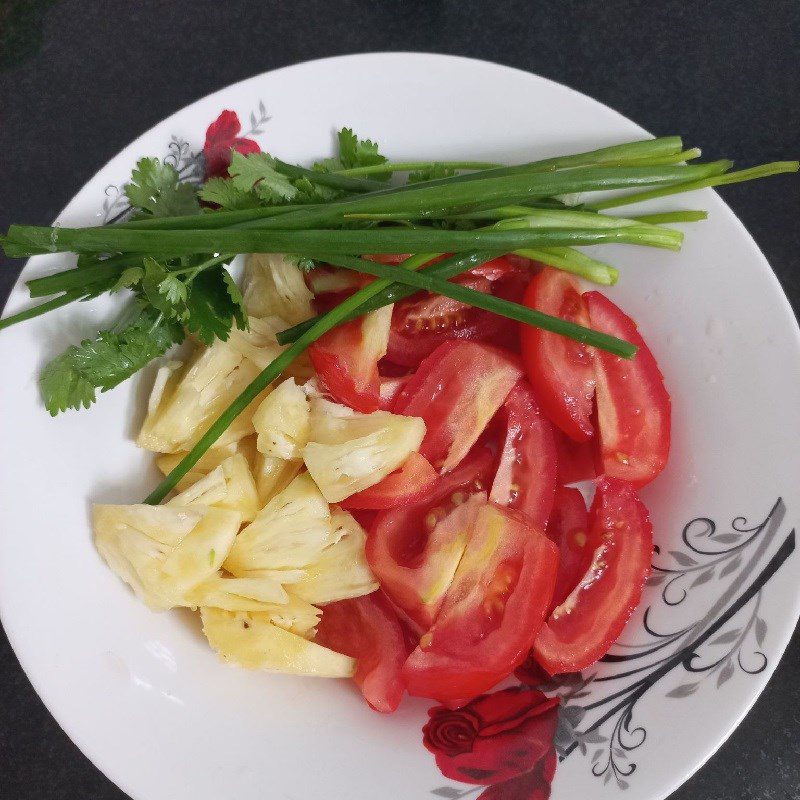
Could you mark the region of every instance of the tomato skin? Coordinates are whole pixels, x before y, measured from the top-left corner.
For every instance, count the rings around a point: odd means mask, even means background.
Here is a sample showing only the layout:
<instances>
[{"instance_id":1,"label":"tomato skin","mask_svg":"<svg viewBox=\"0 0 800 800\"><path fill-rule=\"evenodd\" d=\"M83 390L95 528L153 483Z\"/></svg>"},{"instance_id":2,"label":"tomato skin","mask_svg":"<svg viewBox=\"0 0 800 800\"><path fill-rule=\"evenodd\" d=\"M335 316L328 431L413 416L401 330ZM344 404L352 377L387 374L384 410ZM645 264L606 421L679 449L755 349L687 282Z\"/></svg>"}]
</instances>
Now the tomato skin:
<instances>
[{"instance_id":1,"label":"tomato skin","mask_svg":"<svg viewBox=\"0 0 800 800\"><path fill-rule=\"evenodd\" d=\"M543 409L552 422L575 441L585 441L593 436L594 432L591 420L596 381L592 348L556 334L523 324L520 328L522 355L528 377ZM589 326L589 314L576 281L566 273L546 266L530 283L523 299L523 305L585 326Z\"/></svg>"},{"instance_id":2,"label":"tomato skin","mask_svg":"<svg viewBox=\"0 0 800 800\"><path fill-rule=\"evenodd\" d=\"M578 584L590 564L592 553L588 546L588 513L583 496L577 488L560 487L556 490L554 505L547 529L548 536L558 546L560 555L558 576L551 606L551 610L563 603L571 592Z\"/></svg>"},{"instance_id":3,"label":"tomato skin","mask_svg":"<svg viewBox=\"0 0 800 800\"><path fill-rule=\"evenodd\" d=\"M446 530L439 527L439 522L448 516L453 510L474 495L484 493L490 479L494 458L488 450L484 449L470 455L453 473L439 477L422 501L380 512L370 526L365 551L369 565L387 596L420 631L424 632L431 626L450 583L446 576L451 577L465 546L454 544L451 534L457 532L452 528Z\"/></svg>"},{"instance_id":4,"label":"tomato skin","mask_svg":"<svg viewBox=\"0 0 800 800\"><path fill-rule=\"evenodd\" d=\"M595 291L584 294L593 328L626 340L638 346L638 351L632 359L623 359L601 350L596 350L595 361L597 380L597 413L603 474L630 482L637 489L650 482L663 470L669 454L671 433L671 401L657 363L632 320L607 298Z\"/></svg>"},{"instance_id":5,"label":"tomato skin","mask_svg":"<svg viewBox=\"0 0 800 800\"><path fill-rule=\"evenodd\" d=\"M541 411L528 380L523 379L518 382L505 401L499 415L505 426L505 435L501 447L498 467L491 490L490 500L495 503L522 512L540 529L544 529L550 516L556 488L557 470L557 453L553 427Z\"/></svg>"},{"instance_id":6,"label":"tomato skin","mask_svg":"<svg viewBox=\"0 0 800 800\"><path fill-rule=\"evenodd\" d=\"M321 385L335 400L363 413L370 413L379 409L381 401L378 363L385 353L388 337L391 311L388 307L370 313L363 318L345 322L320 337L309 349L309 354Z\"/></svg>"},{"instance_id":7,"label":"tomato skin","mask_svg":"<svg viewBox=\"0 0 800 800\"><path fill-rule=\"evenodd\" d=\"M591 563L580 582L565 601L553 611L539 633L533 648L533 654L539 664L551 675L581 671L605 655L616 640L641 599L642 590L649 574L652 554L652 528L647 510L630 484L611 478L599 478L595 498L590 511L587 550L591 555Z\"/></svg>"},{"instance_id":8,"label":"tomato skin","mask_svg":"<svg viewBox=\"0 0 800 800\"><path fill-rule=\"evenodd\" d=\"M487 503L478 510L466 549L434 623L404 664L403 675L409 694L435 699L451 707L459 707L505 678L524 660L541 627L551 600L556 578L558 555L555 545L523 516Z\"/></svg>"},{"instance_id":9,"label":"tomato skin","mask_svg":"<svg viewBox=\"0 0 800 800\"><path fill-rule=\"evenodd\" d=\"M476 340L511 346L516 339L516 324L502 317L446 297L421 292L395 304L387 353L387 358L397 364L414 367L447 340ZM528 280L529 270L506 256L485 263L451 279L455 283L485 293L517 301L521 298Z\"/></svg>"},{"instance_id":10,"label":"tomato skin","mask_svg":"<svg viewBox=\"0 0 800 800\"><path fill-rule=\"evenodd\" d=\"M426 433L420 451L441 472L451 471L462 460L503 403L522 373L518 360L512 353L480 342L448 341L435 350L420 366L401 391L394 404L394 413L422 417L426 425Z\"/></svg>"},{"instance_id":11,"label":"tomato skin","mask_svg":"<svg viewBox=\"0 0 800 800\"><path fill-rule=\"evenodd\" d=\"M402 467L382 480L377 484L347 498L339 504L345 509L384 509L416 503L421 500L429 493L439 476L426 458L417 453L411 453Z\"/></svg>"},{"instance_id":12,"label":"tomato skin","mask_svg":"<svg viewBox=\"0 0 800 800\"><path fill-rule=\"evenodd\" d=\"M359 686L368 704L377 711L389 714L397 709L405 690L401 675L401 669L408 652L405 633L393 608L379 590L369 595L335 602L325 606L315 640L324 646L357 659L357 665L354 680Z\"/></svg>"},{"instance_id":13,"label":"tomato skin","mask_svg":"<svg viewBox=\"0 0 800 800\"><path fill-rule=\"evenodd\" d=\"M381 376L379 388L380 404L380 409L390 411L393 407L396 399L409 379L410 375L403 375L395 377Z\"/></svg>"}]
</instances>

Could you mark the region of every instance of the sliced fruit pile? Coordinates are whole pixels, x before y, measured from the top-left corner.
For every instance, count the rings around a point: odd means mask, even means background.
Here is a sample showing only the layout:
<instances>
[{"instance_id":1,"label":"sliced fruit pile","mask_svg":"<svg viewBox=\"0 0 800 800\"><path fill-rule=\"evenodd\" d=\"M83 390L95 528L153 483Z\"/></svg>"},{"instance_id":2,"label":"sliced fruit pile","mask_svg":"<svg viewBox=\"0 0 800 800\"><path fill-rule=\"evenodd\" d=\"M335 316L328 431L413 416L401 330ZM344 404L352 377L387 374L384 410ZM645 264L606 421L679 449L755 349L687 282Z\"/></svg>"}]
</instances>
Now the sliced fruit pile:
<instances>
[{"instance_id":1,"label":"sliced fruit pile","mask_svg":"<svg viewBox=\"0 0 800 800\"><path fill-rule=\"evenodd\" d=\"M639 600L650 563L652 532L647 511L635 493L665 467L670 438L670 401L655 361L633 322L597 291L582 294L573 277L524 259L504 257L486 263L456 279L466 285L626 339L640 346L630 361L435 295L420 293L340 326L311 345L308 361L296 362L243 413L178 486L178 492L163 506L97 506L95 512L96 545L113 568L151 608L199 607L208 641L225 659L242 666L321 676L353 676L372 707L383 712L395 710L405 692L460 706L504 679L530 657L548 674L581 670L608 652ZM340 301L368 280L324 264L304 276L293 259L260 255L249 258L244 295L250 316L249 329L197 350L187 364L167 364L158 373L138 444L158 453L157 464L167 473L254 375L281 350L276 333ZM594 478L594 500L588 512L582 493L566 484Z\"/></svg>"}]
</instances>

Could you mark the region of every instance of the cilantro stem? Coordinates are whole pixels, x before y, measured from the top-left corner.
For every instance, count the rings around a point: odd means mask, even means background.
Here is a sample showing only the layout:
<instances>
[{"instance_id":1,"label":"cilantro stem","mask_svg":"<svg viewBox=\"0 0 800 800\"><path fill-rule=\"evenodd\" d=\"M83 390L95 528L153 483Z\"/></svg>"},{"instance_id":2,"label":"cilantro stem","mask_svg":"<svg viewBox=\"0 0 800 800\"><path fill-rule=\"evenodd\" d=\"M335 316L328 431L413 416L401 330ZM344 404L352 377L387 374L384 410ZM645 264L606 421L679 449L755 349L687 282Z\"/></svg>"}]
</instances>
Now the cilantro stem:
<instances>
[{"instance_id":1,"label":"cilantro stem","mask_svg":"<svg viewBox=\"0 0 800 800\"><path fill-rule=\"evenodd\" d=\"M800 167L800 161L778 161L721 175L715 175L700 179L677 183L670 186L642 192L636 192L587 205L583 207L592 210L600 210L613 208L699 189L731 184L768 177L779 174L797 172Z\"/></svg>"},{"instance_id":2,"label":"cilantro stem","mask_svg":"<svg viewBox=\"0 0 800 800\"><path fill-rule=\"evenodd\" d=\"M565 336L574 340L609 352L624 358L631 358L636 352L636 346L618 338L527 307L516 303L435 277L426 271L415 272L396 266L345 256L331 254L325 256L323 260L333 265L382 278L448 297L463 303L539 328Z\"/></svg>"},{"instance_id":3,"label":"cilantro stem","mask_svg":"<svg viewBox=\"0 0 800 800\"><path fill-rule=\"evenodd\" d=\"M0 320L0 330L8 328L18 323L32 319L59 308L79 299L82 296L78 293L66 293L45 302L24 310Z\"/></svg>"},{"instance_id":4,"label":"cilantro stem","mask_svg":"<svg viewBox=\"0 0 800 800\"><path fill-rule=\"evenodd\" d=\"M143 502L152 505L160 503L218 439L240 414L304 351L322 335L342 322L348 314L358 308L362 303L381 292L391 284L391 280L377 280L353 294L328 313L322 316L291 345L267 366L219 416L190 451Z\"/></svg>"},{"instance_id":5,"label":"cilantro stem","mask_svg":"<svg viewBox=\"0 0 800 800\"><path fill-rule=\"evenodd\" d=\"M508 252L525 248L620 243L644 245L677 250L680 244L678 232L653 226L630 225L617 228L502 229L461 231L429 229L390 228L366 230L314 230L234 229L182 231L148 231L116 230L112 227L79 229L12 226L8 234L22 251L44 247L51 252L70 251L83 253L117 251L146 253L157 252L175 256L219 252L224 253L289 252L317 258L326 253L355 254L454 252L483 249Z\"/></svg>"}]
</instances>

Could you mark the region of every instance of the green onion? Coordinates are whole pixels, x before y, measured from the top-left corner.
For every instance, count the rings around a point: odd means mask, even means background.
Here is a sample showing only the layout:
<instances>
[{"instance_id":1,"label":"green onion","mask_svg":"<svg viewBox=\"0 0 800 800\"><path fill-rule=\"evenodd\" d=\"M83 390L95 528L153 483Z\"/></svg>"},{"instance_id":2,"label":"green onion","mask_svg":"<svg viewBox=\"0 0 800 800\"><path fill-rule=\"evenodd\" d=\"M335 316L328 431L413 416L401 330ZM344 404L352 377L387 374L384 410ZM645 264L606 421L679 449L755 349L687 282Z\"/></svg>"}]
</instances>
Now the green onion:
<instances>
[{"instance_id":1,"label":"green onion","mask_svg":"<svg viewBox=\"0 0 800 800\"><path fill-rule=\"evenodd\" d=\"M18 323L32 319L42 315L48 312L62 307L74 301L80 299L81 295L77 293L66 293L48 301L32 307L0 320L0 330L10 327Z\"/></svg>"},{"instance_id":2,"label":"green onion","mask_svg":"<svg viewBox=\"0 0 800 800\"><path fill-rule=\"evenodd\" d=\"M434 160L432 161L414 161L378 164L339 170L333 174L344 176L356 176L378 174L384 175L392 173L417 171L438 167L450 170L486 170L505 166L504 164L493 162L471 161L458 161Z\"/></svg>"},{"instance_id":3,"label":"green onion","mask_svg":"<svg viewBox=\"0 0 800 800\"><path fill-rule=\"evenodd\" d=\"M328 263L358 272L368 274L448 297L463 303L570 338L574 340L609 352L624 358L632 358L636 352L636 346L618 338L538 311L519 304L434 277L424 271L414 272L396 266L340 255L325 255L324 260Z\"/></svg>"},{"instance_id":4,"label":"green onion","mask_svg":"<svg viewBox=\"0 0 800 800\"><path fill-rule=\"evenodd\" d=\"M433 264L427 263L441 254L429 254L405 259L400 266L405 269L417 269L422 266L424 273L446 280L498 257L503 253L472 252L446 258ZM365 314L408 297L417 292L416 288L393 282L387 288L352 312L343 321L347 321L361 317ZM300 323L277 334L277 341L284 346L294 341L318 320L321 316Z\"/></svg>"},{"instance_id":5,"label":"green onion","mask_svg":"<svg viewBox=\"0 0 800 800\"><path fill-rule=\"evenodd\" d=\"M90 252L165 253L175 256L220 252L230 253L287 252L318 258L327 253L357 254L456 252L478 249L494 250L507 252L527 248L618 243L638 244L677 250L680 244L675 231L649 226L632 225L615 229L543 229L458 231L430 229L314 230L233 229L170 231L143 231L108 227L78 229L11 226L5 247L7 255L36 253L41 248L51 252Z\"/></svg>"},{"instance_id":6,"label":"green onion","mask_svg":"<svg viewBox=\"0 0 800 800\"><path fill-rule=\"evenodd\" d=\"M528 248L514 251L516 255L531 259L570 273L589 281L602 285L614 285L618 281L619 271L614 267L601 261L594 259L583 253L568 247L552 247L550 248Z\"/></svg>"},{"instance_id":7,"label":"green onion","mask_svg":"<svg viewBox=\"0 0 800 800\"><path fill-rule=\"evenodd\" d=\"M699 189L732 184L771 176L779 174L797 172L800 167L800 161L783 161L770 163L722 175L718 175L679 183L661 188L643 192L637 192L586 205L585 209L600 210L618 207L675 194Z\"/></svg>"},{"instance_id":8,"label":"green onion","mask_svg":"<svg viewBox=\"0 0 800 800\"><path fill-rule=\"evenodd\" d=\"M686 223L706 220L709 212L697 210L677 210L679 211L656 213L648 215L634 216L628 218L636 222L652 224L656 225L674 223Z\"/></svg>"}]
</instances>

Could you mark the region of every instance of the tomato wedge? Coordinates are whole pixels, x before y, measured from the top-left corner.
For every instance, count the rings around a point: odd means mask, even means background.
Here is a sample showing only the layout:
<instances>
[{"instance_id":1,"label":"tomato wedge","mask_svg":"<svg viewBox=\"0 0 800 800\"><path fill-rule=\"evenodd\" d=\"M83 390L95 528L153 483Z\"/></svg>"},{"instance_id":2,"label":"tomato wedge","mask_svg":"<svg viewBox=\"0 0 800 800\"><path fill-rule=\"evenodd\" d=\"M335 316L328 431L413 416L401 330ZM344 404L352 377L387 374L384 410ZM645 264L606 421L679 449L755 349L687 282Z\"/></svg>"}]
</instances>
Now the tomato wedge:
<instances>
[{"instance_id":1,"label":"tomato wedge","mask_svg":"<svg viewBox=\"0 0 800 800\"><path fill-rule=\"evenodd\" d=\"M597 477L597 462L599 454L599 449L596 437L584 442L576 442L560 431L555 431L555 438L557 451L558 483L563 484L571 484L593 479Z\"/></svg>"},{"instance_id":2,"label":"tomato wedge","mask_svg":"<svg viewBox=\"0 0 800 800\"><path fill-rule=\"evenodd\" d=\"M401 669L408 652L405 635L397 614L381 592L377 591L369 595L340 601L325 605L315 640L324 646L358 660L354 678L369 705L379 712L390 713L396 710L404 693L404 685L401 676Z\"/></svg>"},{"instance_id":3,"label":"tomato wedge","mask_svg":"<svg viewBox=\"0 0 800 800\"><path fill-rule=\"evenodd\" d=\"M390 377L381 376L379 388L380 406L381 410L391 410L397 397L402 389L408 381L410 377L409 375L402 375L404 376Z\"/></svg>"},{"instance_id":4,"label":"tomato wedge","mask_svg":"<svg viewBox=\"0 0 800 800\"><path fill-rule=\"evenodd\" d=\"M557 457L553 426L541 412L529 382L523 379L517 383L506 399L499 414L504 424L505 432L500 454L499 462L490 495L490 500L498 505L505 506L522 512L540 529L545 529L553 504L557 474Z\"/></svg>"},{"instance_id":5,"label":"tomato wedge","mask_svg":"<svg viewBox=\"0 0 800 800\"><path fill-rule=\"evenodd\" d=\"M589 566L592 554L587 546L588 538L588 514L583 495L576 488L560 487L556 490L553 510L548 524L547 533L550 539L558 546L560 555L558 576L551 606L551 610L562 604L577 585Z\"/></svg>"},{"instance_id":6,"label":"tomato wedge","mask_svg":"<svg viewBox=\"0 0 800 800\"><path fill-rule=\"evenodd\" d=\"M424 498L430 491L438 478L438 474L427 460L418 453L411 453L401 468L374 485L345 499L340 505L348 509L386 509L415 503Z\"/></svg>"},{"instance_id":7,"label":"tomato wedge","mask_svg":"<svg viewBox=\"0 0 800 800\"><path fill-rule=\"evenodd\" d=\"M367 413L378 410L380 403L380 381L378 362L386 352L391 318L391 307L375 310L362 318L344 323L320 337L309 349L311 360L321 385L336 400L360 412Z\"/></svg>"},{"instance_id":8,"label":"tomato wedge","mask_svg":"<svg viewBox=\"0 0 800 800\"><path fill-rule=\"evenodd\" d=\"M521 376L522 370L516 357L510 353L483 343L473 342L449 341L437 348L421 365L399 394L394 406L394 413L422 417L426 425L426 434L419 452L444 474L456 467L475 443Z\"/></svg>"},{"instance_id":9,"label":"tomato wedge","mask_svg":"<svg viewBox=\"0 0 800 800\"><path fill-rule=\"evenodd\" d=\"M489 449L482 449L468 457L456 470L439 478L424 500L380 513L370 526L366 546L366 555L369 565L388 597L422 631L426 631L432 623L452 579L466 544L456 518L444 525L443 520L477 493L484 497L490 477L494 459Z\"/></svg>"},{"instance_id":10,"label":"tomato wedge","mask_svg":"<svg viewBox=\"0 0 800 800\"><path fill-rule=\"evenodd\" d=\"M595 498L591 508L586 549L591 555L590 565L577 585L563 602L553 610L538 636L533 648L533 656L550 675L581 671L605 655L619 636L630 616L640 601L642 589L649 574L652 552L652 528L647 510L630 484L611 478L601 478L598 482Z\"/></svg>"},{"instance_id":11,"label":"tomato wedge","mask_svg":"<svg viewBox=\"0 0 800 800\"><path fill-rule=\"evenodd\" d=\"M457 339L502 342L505 346L515 333L516 325L499 316L440 295L423 292L412 296L395 304L387 353L387 358L394 363L414 367L446 341ZM450 280L479 292L501 296L505 299L520 300L530 271L505 256L488 262Z\"/></svg>"},{"instance_id":12,"label":"tomato wedge","mask_svg":"<svg viewBox=\"0 0 800 800\"><path fill-rule=\"evenodd\" d=\"M635 323L607 298L597 292L587 292L585 296L592 328L629 341L638 346L637 354L629 361L597 349L595 357L597 380L597 412L603 473L629 482L638 488L650 482L663 470L669 454L671 430L671 401L656 361L637 329Z\"/></svg>"},{"instance_id":13,"label":"tomato wedge","mask_svg":"<svg viewBox=\"0 0 800 800\"><path fill-rule=\"evenodd\" d=\"M595 373L591 348L562 336L527 325L521 325L521 343L523 359L528 377L545 412L555 425L576 441L584 441L593 436L592 416L595 387ZM522 303L530 308L585 326L589 325L589 314L577 283L568 273L547 266L530 281Z\"/></svg>"},{"instance_id":14,"label":"tomato wedge","mask_svg":"<svg viewBox=\"0 0 800 800\"><path fill-rule=\"evenodd\" d=\"M434 699L456 708L489 689L510 674L525 658L541 627L551 600L557 573L558 555L556 546L523 516L484 502L478 507L468 534L468 543L434 623L405 663L402 673L410 694Z\"/></svg>"}]
</instances>

